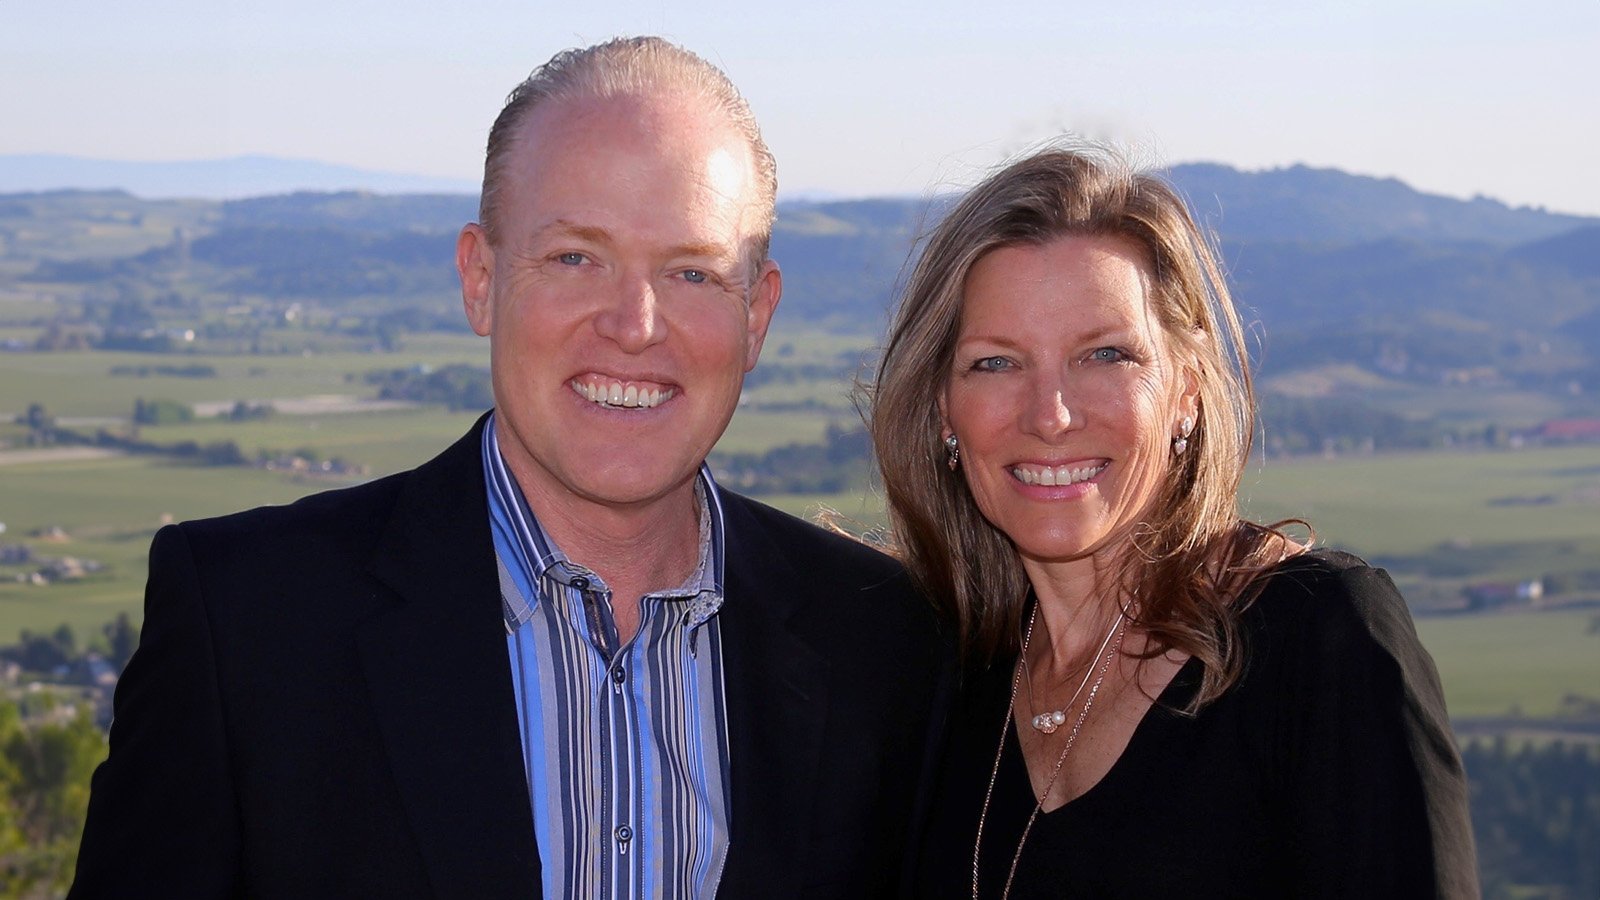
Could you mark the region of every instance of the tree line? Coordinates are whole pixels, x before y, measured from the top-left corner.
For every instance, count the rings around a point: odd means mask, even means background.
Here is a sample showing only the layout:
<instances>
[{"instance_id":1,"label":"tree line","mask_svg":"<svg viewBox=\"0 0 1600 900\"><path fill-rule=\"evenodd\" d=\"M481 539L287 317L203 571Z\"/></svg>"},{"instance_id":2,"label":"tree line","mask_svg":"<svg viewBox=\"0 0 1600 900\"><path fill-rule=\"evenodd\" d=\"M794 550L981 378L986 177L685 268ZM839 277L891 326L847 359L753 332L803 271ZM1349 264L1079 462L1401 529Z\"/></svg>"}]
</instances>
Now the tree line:
<instances>
[{"instance_id":1,"label":"tree line","mask_svg":"<svg viewBox=\"0 0 1600 900\"><path fill-rule=\"evenodd\" d=\"M1576 900L1600 897L1600 750L1593 742L1514 742L1503 737L1470 742L1462 751L1470 785L1472 814L1482 887L1486 900Z\"/></svg>"}]
</instances>

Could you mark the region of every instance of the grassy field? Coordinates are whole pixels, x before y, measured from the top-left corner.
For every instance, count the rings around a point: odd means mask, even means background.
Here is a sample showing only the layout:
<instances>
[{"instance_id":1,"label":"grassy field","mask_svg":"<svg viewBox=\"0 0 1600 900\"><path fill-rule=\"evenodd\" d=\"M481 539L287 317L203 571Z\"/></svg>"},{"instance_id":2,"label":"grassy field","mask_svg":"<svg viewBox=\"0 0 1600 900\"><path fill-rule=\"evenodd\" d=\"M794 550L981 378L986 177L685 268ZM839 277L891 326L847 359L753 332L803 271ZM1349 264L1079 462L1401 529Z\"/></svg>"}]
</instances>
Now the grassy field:
<instances>
[{"instance_id":1,"label":"grassy field","mask_svg":"<svg viewBox=\"0 0 1600 900\"><path fill-rule=\"evenodd\" d=\"M1353 400L1411 418L1431 418L1453 429L1476 430L1492 423L1501 427L1529 427L1551 418L1595 416L1597 404L1591 395L1577 394L1561 395L1500 385L1458 384L1426 384L1390 378L1352 364L1336 364L1265 377L1257 386L1261 391L1301 398L1340 398Z\"/></svg>"},{"instance_id":2,"label":"grassy field","mask_svg":"<svg viewBox=\"0 0 1600 900\"><path fill-rule=\"evenodd\" d=\"M157 355L134 353L80 352L0 354L0 414L18 413L36 401L58 416L130 416L135 398L168 399L188 404L242 400L262 400L326 394L370 394L374 391L360 379L368 371L420 365L440 366L455 363L487 364L487 343L466 336L436 338L424 346L395 354L350 353L298 355L215 356L182 354ZM217 370L217 378L112 376L116 367L209 365Z\"/></svg>"},{"instance_id":3,"label":"grassy field","mask_svg":"<svg viewBox=\"0 0 1600 900\"><path fill-rule=\"evenodd\" d=\"M1547 717L1560 712L1568 695L1600 701L1600 634L1590 631L1590 623L1600 610L1588 609L1419 618L1418 633L1437 664L1453 717L1495 717L1519 714L1531 717Z\"/></svg>"},{"instance_id":4,"label":"grassy field","mask_svg":"<svg viewBox=\"0 0 1600 900\"><path fill-rule=\"evenodd\" d=\"M234 423L217 419L141 429L142 439L163 444L189 440L205 443L227 440L236 441L248 457L262 450L290 452L303 448L315 450L319 459L338 457L370 467L370 475L385 475L423 463L463 434L477 417L477 412L451 412L441 407L421 407L412 409L337 415L278 415L267 419Z\"/></svg>"},{"instance_id":5,"label":"grassy field","mask_svg":"<svg viewBox=\"0 0 1600 900\"><path fill-rule=\"evenodd\" d=\"M1297 516L1311 521L1322 544L1347 548L1372 558L1419 557L1455 557L1477 576L1517 580L1548 573L1600 567L1600 453L1593 447L1570 447L1460 453L1402 454L1360 458L1279 460L1253 466L1241 491L1247 513L1261 521Z\"/></svg>"}]
</instances>

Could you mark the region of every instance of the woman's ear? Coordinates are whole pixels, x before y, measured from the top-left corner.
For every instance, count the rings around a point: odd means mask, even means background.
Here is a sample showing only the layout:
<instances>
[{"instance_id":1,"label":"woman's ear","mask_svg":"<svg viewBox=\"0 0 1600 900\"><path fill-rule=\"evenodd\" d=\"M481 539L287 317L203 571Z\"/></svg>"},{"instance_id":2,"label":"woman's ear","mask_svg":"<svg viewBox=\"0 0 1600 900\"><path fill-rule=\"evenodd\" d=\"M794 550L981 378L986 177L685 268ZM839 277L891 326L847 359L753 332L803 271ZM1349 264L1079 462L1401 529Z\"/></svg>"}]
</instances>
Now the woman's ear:
<instances>
[{"instance_id":1,"label":"woman's ear","mask_svg":"<svg viewBox=\"0 0 1600 900\"><path fill-rule=\"evenodd\" d=\"M1199 418L1201 374L1200 357L1209 349L1210 339L1209 335L1197 325L1190 329L1191 345L1182 353L1180 362L1181 378L1181 389L1177 405L1180 418L1187 417L1198 423Z\"/></svg>"},{"instance_id":2,"label":"woman's ear","mask_svg":"<svg viewBox=\"0 0 1600 900\"><path fill-rule=\"evenodd\" d=\"M941 387L936 395L936 402L939 424L939 439L941 443L955 432L949 422L947 407L948 398L946 389Z\"/></svg>"}]
</instances>

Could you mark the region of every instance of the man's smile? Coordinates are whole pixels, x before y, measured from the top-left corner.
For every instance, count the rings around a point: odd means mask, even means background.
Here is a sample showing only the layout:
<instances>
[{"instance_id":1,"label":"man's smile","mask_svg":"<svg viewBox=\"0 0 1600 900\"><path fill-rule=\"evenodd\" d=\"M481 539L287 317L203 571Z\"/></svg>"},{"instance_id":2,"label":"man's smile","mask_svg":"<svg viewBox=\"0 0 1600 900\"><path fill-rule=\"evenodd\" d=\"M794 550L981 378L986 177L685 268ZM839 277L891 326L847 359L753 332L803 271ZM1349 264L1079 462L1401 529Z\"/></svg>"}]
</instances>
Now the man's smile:
<instances>
[{"instance_id":1,"label":"man's smile","mask_svg":"<svg viewBox=\"0 0 1600 900\"><path fill-rule=\"evenodd\" d=\"M652 408L672 398L676 392L672 387L653 382L625 380L590 373L570 379L568 386L580 396L599 405L624 408Z\"/></svg>"}]
</instances>

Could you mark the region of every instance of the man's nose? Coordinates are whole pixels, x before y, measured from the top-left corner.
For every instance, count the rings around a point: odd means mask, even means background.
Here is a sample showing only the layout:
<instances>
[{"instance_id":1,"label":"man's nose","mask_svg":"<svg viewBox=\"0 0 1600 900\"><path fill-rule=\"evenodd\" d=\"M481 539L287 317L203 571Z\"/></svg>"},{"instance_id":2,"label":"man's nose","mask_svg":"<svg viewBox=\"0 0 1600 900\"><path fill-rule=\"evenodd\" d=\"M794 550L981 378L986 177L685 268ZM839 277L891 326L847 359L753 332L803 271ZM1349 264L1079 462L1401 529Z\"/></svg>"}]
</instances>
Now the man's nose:
<instances>
[{"instance_id":1,"label":"man's nose","mask_svg":"<svg viewBox=\"0 0 1600 900\"><path fill-rule=\"evenodd\" d=\"M664 339L666 327L661 314L660 301L653 284L646 278L626 279L617 287L596 316L595 327L600 336L612 341L627 353L638 353Z\"/></svg>"}]
</instances>

